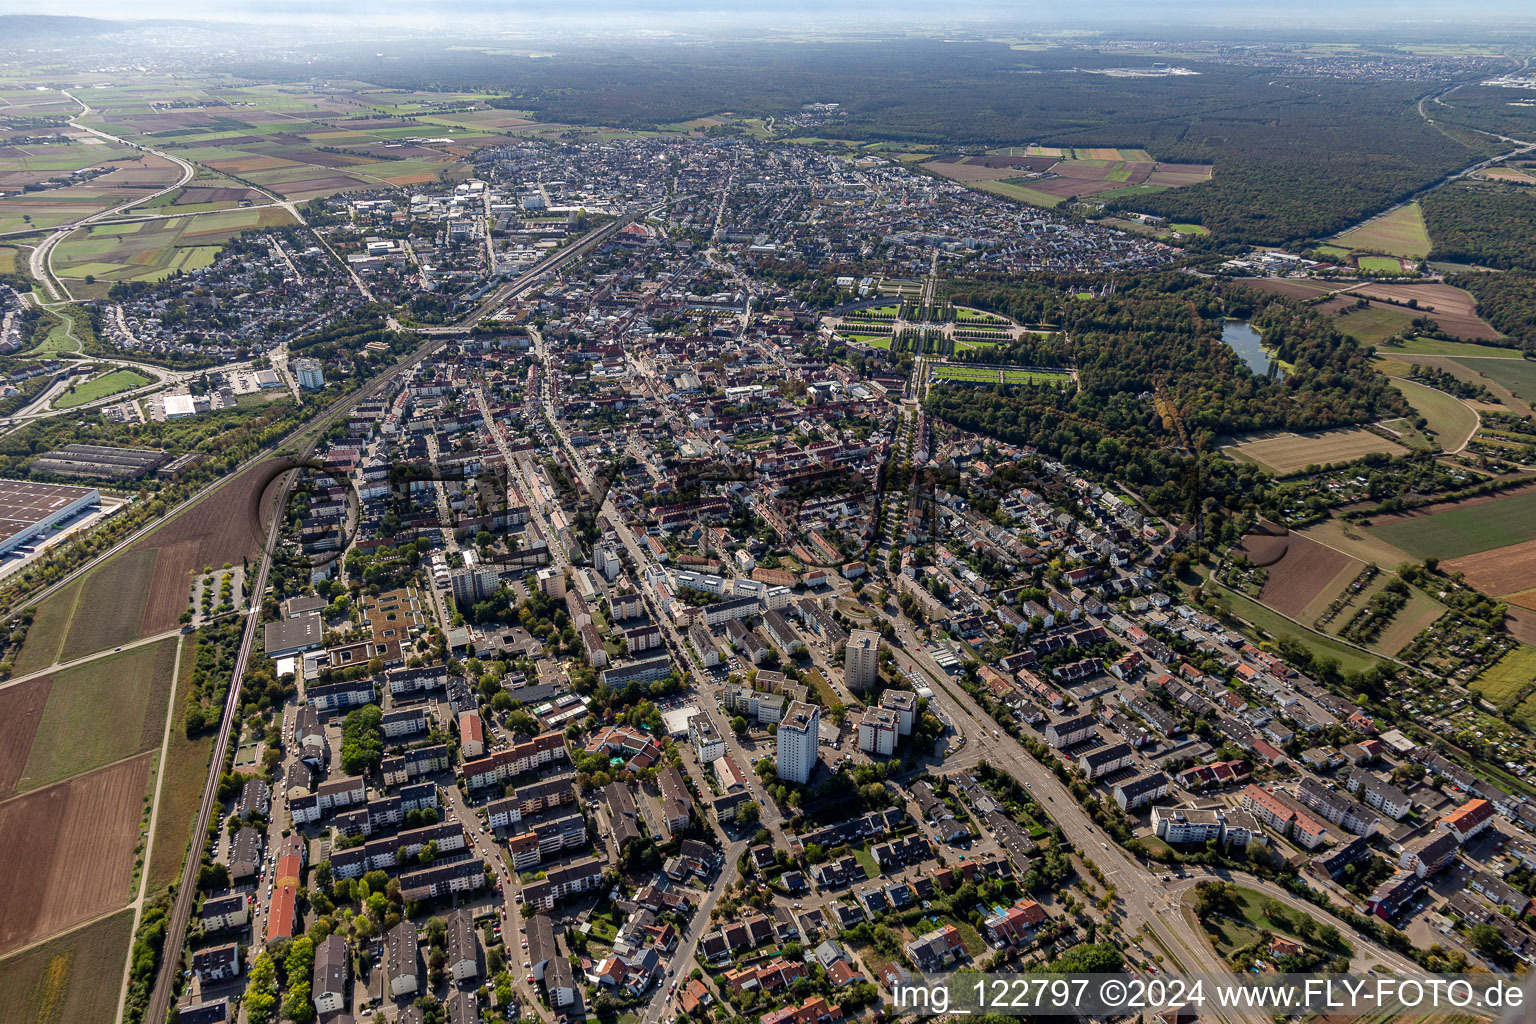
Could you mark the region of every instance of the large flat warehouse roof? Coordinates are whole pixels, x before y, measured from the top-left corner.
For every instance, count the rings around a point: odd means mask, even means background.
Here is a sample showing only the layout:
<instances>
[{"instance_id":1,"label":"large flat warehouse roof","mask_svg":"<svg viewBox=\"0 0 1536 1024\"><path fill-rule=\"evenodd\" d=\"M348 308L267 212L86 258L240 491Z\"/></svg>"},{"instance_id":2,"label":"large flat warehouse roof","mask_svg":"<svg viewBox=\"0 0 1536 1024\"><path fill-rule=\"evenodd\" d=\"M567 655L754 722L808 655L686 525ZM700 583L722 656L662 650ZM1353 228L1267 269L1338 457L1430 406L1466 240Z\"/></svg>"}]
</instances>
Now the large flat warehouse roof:
<instances>
[{"instance_id":1,"label":"large flat warehouse roof","mask_svg":"<svg viewBox=\"0 0 1536 1024\"><path fill-rule=\"evenodd\" d=\"M0 479L0 541L43 525L50 523L67 509L83 501L94 501L100 498L95 488L5 479Z\"/></svg>"}]
</instances>

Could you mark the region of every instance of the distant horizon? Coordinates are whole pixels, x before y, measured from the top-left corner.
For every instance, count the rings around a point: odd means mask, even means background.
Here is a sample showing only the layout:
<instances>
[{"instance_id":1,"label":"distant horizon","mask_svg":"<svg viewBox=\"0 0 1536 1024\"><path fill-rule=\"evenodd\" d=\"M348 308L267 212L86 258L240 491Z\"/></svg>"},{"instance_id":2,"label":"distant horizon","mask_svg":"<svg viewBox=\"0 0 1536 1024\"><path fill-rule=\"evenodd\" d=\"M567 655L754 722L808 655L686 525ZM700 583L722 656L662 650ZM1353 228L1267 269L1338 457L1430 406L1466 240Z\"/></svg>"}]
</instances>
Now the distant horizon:
<instances>
[{"instance_id":1,"label":"distant horizon","mask_svg":"<svg viewBox=\"0 0 1536 1024\"><path fill-rule=\"evenodd\" d=\"M0 1L0 17L99 19L133 31L168 22L192 25L247 25L259 28L303 27L334 30L355 41L395 37L402 31L429 33L428 39L505 37L535 39L543 35L600 37L641 33L641 38L668 39L767 31L769 39L803 38L821 31L848 32L867 38L911 33L978 32L1023 36L1069 32L1094 38L1187 36L1197 32L1298 40L1315 33L1375 33L1351 41L1367 44L1405 37L1488 41L1488 35L1501 29L1523 33L1536 30L1536 6L1516 0L1486 0L1473 4L1426 0L1366 0L1348 5L1312 0L1284 4L1185 0L1152 8L1122 0L1098 0L1085 5L1023 4L986 0L943 7L941 13L930 4L910 2L882 5L876 18L860 3L666 3L618 4L603 0L584 0L556 5L524 4L513 7L487 0L454 0L423 5L402 0L373 0L363 3L234 0L209 7L190 0L165 0L135 7L127 18L121 5L99 0L62 0L40 15L35 5Z\"/></svg>"}]
</instances>

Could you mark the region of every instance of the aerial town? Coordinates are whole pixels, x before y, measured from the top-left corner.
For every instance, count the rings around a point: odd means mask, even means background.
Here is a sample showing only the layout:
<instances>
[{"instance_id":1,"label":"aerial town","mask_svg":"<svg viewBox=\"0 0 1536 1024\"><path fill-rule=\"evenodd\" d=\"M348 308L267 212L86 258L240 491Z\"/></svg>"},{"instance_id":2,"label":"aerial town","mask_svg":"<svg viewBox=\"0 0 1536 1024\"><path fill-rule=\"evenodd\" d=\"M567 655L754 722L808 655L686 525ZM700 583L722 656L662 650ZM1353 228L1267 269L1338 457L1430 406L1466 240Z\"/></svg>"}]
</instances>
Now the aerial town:
<instances>
[{"instance_id":1,"label":"aerial town","mask_svg":"<svg viewBox=\"0 0 1536 1024\"><path fill-rule=\"evenodd\" d=\"M0 506L0 688L0 830L23 871L0 887L0 957L23 956L44 977L25 996L94 1019L43 983L69 964L50 944L111 919L101 946L120 1024L354 1023L833 1024L903 1016L901 993L955 971L1171 974L1518 972L1536 961L1536 740L1522 724L1533 679L1487 684L1531 650L1530 619L1494 628L1526 582L1497 586L1493 564L1449 566L1372 518L1461 501L1524 502L1536 433L1497 382L1469 384L1444 363L1472 343L1396 292L1364 293L1364 265L1302 245L1221 252L1194 266L1188 238L1151 213L1098 216L973 185L1048 188L1082 171L1030 152L934 158L698 125L676 132L510 131L392 183L378 170L454 143L403 117L371 180L290 193L225 165L216 187L172 145L180 105L161 100L134 146L176 175L177 212L86 225L138 236L176 218L256 218L166 274L138 277L55 258L77 225L41 226L0 283ZM1334 315L1403 315L1394 391L1355 422L1295 381L1376 371L1313 356L1300 294ZM1198 351L1223 402L1260 411L1269 387L1318 420L1285 427L1338 449L1280 468L1276 419L1231 424L1205 415L1166 370L1137 377L1144 346L1085 347L1151 325ZM1459 447L1408 403L1428 389L1478 413ZM93 850L99 882L49 872L66 840ZM1145 460L1194 454L1193 482L1157 480ZM839 104L816 102L784 130L832 130ZM508 111L458 97L426 109L501 119ZM1349 81L1375 73L1341 56L1312 70ZM318 168L362 153L351 138L314 150ZM1228 335L1251 322L1269 333L1251 358ZM1408 81L1466 70L1403 58ZM63 839L14 839L46 812ZM1500 549L1448 550L1458 564ZM97 705L92 729L66 717Z\"/></svg>"}]
</instances>

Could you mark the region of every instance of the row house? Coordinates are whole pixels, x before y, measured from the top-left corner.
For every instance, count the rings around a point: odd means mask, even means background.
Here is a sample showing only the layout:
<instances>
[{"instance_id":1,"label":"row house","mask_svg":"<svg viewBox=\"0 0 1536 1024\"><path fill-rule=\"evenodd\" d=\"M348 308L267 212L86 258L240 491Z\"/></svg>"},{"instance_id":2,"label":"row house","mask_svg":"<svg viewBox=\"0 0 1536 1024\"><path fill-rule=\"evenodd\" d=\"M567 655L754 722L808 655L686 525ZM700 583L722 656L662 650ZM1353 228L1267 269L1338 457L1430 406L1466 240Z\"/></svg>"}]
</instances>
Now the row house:
<instances>
[{"instance_id":1,"label":"row house","mask_svg":"<svg viewBox=\"0 0 1536 1024\"><path fill-rule=\"evenodd\" d=\"M495 784L567 757L563 733L548 731L528 741L464 764L462 773L466 783L471 789Z\"/></svg>"},{"instance_id":2,"label":"row house","mask_svg":"<svg viewBox=\"0 0 1536 1024\"><path fill-rule=\"evenodd\" d=\"M440 744L406 750L402 755L384 759L381 763L381 771L386 785L401 786L422 776L448 770L452 764L447 746Z\"/></svg>"}]
</instances>

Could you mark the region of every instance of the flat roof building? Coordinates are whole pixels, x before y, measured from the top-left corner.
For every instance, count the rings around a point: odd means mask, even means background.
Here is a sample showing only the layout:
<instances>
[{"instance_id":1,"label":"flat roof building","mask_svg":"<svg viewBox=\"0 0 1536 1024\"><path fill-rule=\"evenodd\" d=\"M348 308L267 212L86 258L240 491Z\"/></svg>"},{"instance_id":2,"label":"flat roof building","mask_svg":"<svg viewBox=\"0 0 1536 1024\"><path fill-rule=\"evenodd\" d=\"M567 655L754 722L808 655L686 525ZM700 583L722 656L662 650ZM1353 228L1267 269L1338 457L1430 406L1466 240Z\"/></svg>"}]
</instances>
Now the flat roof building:
<instances>
[{"instance_id":1,"label":"flat roof building","mask_svg":"<svg viewBox=\"0 0 1536 1024\"><path fill-rule=\"evenodd\" d=\"M0 555L9 552L35 538L40 541L45 538L45 531L100 501L99 492L93 488L5 479L0 479Z\"/></svg>"}]
</instances>

